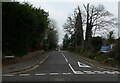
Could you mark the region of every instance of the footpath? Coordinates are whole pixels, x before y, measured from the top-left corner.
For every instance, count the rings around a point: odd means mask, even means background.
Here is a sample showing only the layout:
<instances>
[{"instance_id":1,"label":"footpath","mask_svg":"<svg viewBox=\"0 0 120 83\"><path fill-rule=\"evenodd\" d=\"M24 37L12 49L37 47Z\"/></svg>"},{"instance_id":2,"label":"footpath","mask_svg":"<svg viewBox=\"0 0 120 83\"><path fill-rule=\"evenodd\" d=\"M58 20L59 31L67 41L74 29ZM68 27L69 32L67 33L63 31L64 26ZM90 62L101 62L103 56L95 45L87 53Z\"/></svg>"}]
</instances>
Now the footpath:
<instances>
[{"instance_id":1,"label":"footpath","mask_svg":"<svg viewBox=\"0 0 120 83\"><path fill-rule=\"evenodd\" d=\"M28 71L32 71L30 70L37 68L39 64L40 64L48 58L48 55L43 53L45 52L43 51L37 51L27 54L27 56L33 56L32 59L28 60L25 61L25 60L18 63L13 64L2 67L2 73L3 75L10 74L14 74L23 73Z\"/></svg>"}]
</instances>

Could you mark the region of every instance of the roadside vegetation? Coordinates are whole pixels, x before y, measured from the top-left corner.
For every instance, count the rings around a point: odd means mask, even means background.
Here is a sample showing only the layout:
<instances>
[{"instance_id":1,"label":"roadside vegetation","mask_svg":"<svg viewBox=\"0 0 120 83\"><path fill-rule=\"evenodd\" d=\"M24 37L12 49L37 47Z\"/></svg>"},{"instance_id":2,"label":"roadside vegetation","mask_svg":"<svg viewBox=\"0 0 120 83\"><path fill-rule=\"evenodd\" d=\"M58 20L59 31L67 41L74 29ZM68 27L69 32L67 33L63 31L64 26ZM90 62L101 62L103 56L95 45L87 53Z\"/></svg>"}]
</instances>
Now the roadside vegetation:
<instances>
[{"instance_id":1,"label":"roadside vegetation","mask_svg":"<svg viewBox=\"0 0 120 83\"><path fill-rule=\"evenodd\" d=\"M66 22L63 26L66 33L63 39L63 50L67 50L79 53L82 56L90 58L106 64L109 64L111 66L119 66L120 64L119 44L119 39L117 39L114 35L115 31L114 31L117 27L117 20L112 13L111 13L105 9L104 5L101 4L97 6L92 5L88 3L87 5L83 4L83 7L82 6L79 6L74 10L73 14L70 15L72 16L69 16ZM107 53L101 53L100 51L103 44L113 45L112 49Z\"/></svg>"},{"instance_id":2,"label":"roadside vegetation","mask_svg":"<svg viewBox=\"0 0 120 83\"><path fill-rule=\"evenodd\" d=\"M49 13L47 12L43 9L40 8L42 7L37 8L32 6L31 4L25 3L13 2L15 3L10 2L8 3L2 3L2 33L3 31L2 38L2 43L3 59L5 55L13 56L14 54L15 58L17 56L23 56L27 54L29 52L31 52L39 50L43 50L48 51L56 48L58 45L57 46L58 40L58 36L57 29L56 31L57 26L54 19L49 18Z\"/></svg>"}]
</instances>

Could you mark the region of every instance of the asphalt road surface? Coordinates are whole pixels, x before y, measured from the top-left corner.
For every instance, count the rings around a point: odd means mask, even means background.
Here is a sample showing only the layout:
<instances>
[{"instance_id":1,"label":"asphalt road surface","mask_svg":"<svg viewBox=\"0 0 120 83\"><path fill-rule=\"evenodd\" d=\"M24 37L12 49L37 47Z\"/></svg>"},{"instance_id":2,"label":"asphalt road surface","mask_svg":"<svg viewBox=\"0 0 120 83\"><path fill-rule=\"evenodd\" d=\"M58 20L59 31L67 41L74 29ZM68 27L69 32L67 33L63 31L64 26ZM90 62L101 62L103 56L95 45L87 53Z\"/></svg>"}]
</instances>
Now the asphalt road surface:
<instances>
[{"instance_id":1,"label":"asphalt road surface","mask_svg":"<svg viewBox=\"0 0 120 83\"><path fill-rule=\"evenodd\" d=\"M48 55L49 56L42 64L38 65L39 66L35 69L31 71L24 73L13 75L3 76L3 81L120 81L120 76L119 72L115 71L104 70L104 69L96 67L96 66L83 60L78 58L74 56L75 55L71 53L66 51L51 51L53 52L49 52Z\"/></svg>"}]
</instances>

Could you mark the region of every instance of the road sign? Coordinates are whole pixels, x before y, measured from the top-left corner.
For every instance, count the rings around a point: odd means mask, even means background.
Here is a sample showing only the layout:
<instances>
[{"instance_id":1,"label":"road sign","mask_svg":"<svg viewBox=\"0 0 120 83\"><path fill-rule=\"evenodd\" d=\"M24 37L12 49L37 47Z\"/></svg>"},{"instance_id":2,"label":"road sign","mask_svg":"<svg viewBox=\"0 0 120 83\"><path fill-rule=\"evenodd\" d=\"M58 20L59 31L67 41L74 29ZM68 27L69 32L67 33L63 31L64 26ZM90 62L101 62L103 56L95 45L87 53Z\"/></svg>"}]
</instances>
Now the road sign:
<instances>
[{"instance_id":1,"label":"road sign","mask_svg":"<svg viewBox=\"0 0 120 83\"><path fill-rule=\"evenodd\" d=\"M103 45L102 46L100 51L104 53L108 53L109 52L111 47L109 46L111 45L105 45L107 44Z\"/></svg>"}]
</instances>

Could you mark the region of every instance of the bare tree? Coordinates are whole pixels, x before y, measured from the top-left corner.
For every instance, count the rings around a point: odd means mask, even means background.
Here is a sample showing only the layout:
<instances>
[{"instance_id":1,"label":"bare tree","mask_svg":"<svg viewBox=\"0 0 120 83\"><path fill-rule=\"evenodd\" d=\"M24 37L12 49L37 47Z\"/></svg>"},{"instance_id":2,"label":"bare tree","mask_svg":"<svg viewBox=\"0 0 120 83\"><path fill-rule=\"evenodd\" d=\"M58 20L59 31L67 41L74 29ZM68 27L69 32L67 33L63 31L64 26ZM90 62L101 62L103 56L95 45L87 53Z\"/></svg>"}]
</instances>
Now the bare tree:
<instances>
[{"instance_id":1,"label":"bare tree","mask_svg":"<svg viewBox=\"0 0 120 83\"><path fill-rule=\"evenodd\" d=\"M70 18L69 16L68 19L66 23L63 25L65 26L63 26L66 32L71 35L71 39L73 40L74 38L75 47L77 48L78 47L82 47L84 41L83 36L83 25L82 21L84 21L82 19L80 7L78 5L77 9L76 7L73 14Z\"/></svg>"},{"instance_id":2,"label":"bare tree","mask_svg":"<svg viewBox=\"0 0 120 83\"><path fill-rule=\"evenodd\" d=\"M111 13L108 11L106 11L104 6L102 5L98 5L96 8L94 5L90 5L88 2L87 6L83 5L86 12L86 26L85 41L85 48L87 49L91 48L91 42L92 34L92 30L94 27L96 31L96 29L101 29L107 26L111 26L110 25L112 26L115 25L115 18L110 18L113 16L112 13Z\"/></svg>"}]
</instances>

